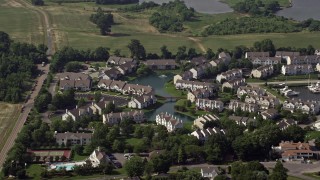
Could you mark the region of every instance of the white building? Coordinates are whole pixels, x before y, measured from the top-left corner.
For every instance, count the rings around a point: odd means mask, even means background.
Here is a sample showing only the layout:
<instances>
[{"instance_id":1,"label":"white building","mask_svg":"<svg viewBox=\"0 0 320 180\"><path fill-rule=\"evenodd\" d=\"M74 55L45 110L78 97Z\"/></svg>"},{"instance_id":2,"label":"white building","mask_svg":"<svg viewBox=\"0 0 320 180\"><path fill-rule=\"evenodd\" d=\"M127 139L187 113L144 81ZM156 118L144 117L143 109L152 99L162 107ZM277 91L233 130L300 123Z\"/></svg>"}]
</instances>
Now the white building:
<instances>
[{"instance_id":1,"label":"white building","mask_svg":"<svg viewBox=\"0 0 320 180\"><path fill-rule=\"evenodd\" d=\"M312 65L308 64L302 64L298 65L292 64L290 65L283 65L281 71L282 74L285 75L293 75L306 74L313 73L314 71L314 67L313 69Z\"/></svg>"},{"instance_id":2,"label":"white building","mask_svg":"<svg viewBox=\"0 0 320 180\"><path fill-rule=\"evenodd\" d=\"M54 136L56 140L56 141L60 146L61 144L68 145L66 144L73 145L86 145L90 144L92 135L92 133L74 133L70 132L60 133L55 132Z\"/></svg>"},{"instance_id":3,"label":"white building","mask_svg":"<svg viewBox=\"0 0 320 180\"><path fill-rule=\"evenodd\" d=\"M258 110L259 109L257 104L254 104L243 102L236 100L231 100L229 104L229 109L235 112L238 108L242 110L241 111L253 112L257 112Z\"/></svg>"},{"instance_id":4,"label":"white building","mask_svg":"<svg viewBox=\"0 0 320 180\"><path fill-rule=\"evenodd\" d=\"M195 127L201 129L203 129L203 126L206 122L211 121L218 121L219 119L219 117L213 114L208 114L201 116L194 120L193 125Z\"/></svg>"},{"instance_id":5,"label":"white building","mask_svg":"<svg viewBox=\"0 0 320 180\"><path fill-rule=\"evenodd\" d=\"M253 65L271 65L280 64L281 62L281 58L279 57L258 57L251 60L251 61Z\"/></svg>"},{"instance_id":6,"label":"white building","mask_svg":"<svg viewBox=\"0 0 320 180\"><path fill-rule=\"evenodd\" d=\"M104 152L101 152L99 146L98 149L93 151L90 155L88 159L92 164L93 167L97 167L102 163L108 163L109 161L109 160Z\"/></svg>"},{"instance_id":7,"label":"white building","mask_svg":"<svg viewBox=\"0 0 320 180\"><path fill-rule=\"evenodd\" d=\"M173 116L173 115L166 113L161 113L156 116L156 123L157 125L161 125L165 126L169 133L170 132L175 131L176 129L184 127L183 126L183 121L178 119L174 117Z\"/></svg>"},{"instance_id":8,"label":"white building","mask_svg":"<svg viewBox=\"0 0 320 180\"><path fill-rule=\"evenodd\" d=\"M220 112L223 111L224 107L224 103L221 101L217 100L201 99L200 98L196 100L196 107L200 109L205 109L205 110L209 109L214 110L212 109L216 109Z\"/></svg>"},{"instance_id":9,"label":"white building","mask_svg":"<svg viewBox=\"0 0 320 180\"><path fill-rule=\"evenodd\" d=\"M310 64L314 65L318 63L320 63L320 56L314 55L310 55L306 56L291 56L287 58L287 65L290 65L294 64L296 65L301 64L299 65L304 64Z\"/></svg>"},{"instance_id":10,"label":"white building","mask_svg":"<svg viewBox=\"0 0 320 180\"><path fill-rule=\"evenodd\" d=\"M242 76L243 74L241 69L231 69L233 70L229 70L218 75L217 74L216 80L221 83L223 79L224 80L229 81L235 79L242 78Z\"/></svg>"},{"instance_id":11,"label":"white building","mask_svg":"<svg viewBox=\"0 0 320 180\"><path fill-rule=\"evenodd\" d=\"M207 178L211 180L213 180L216 176L220 175L218 173L219 171L214 167L203 167L205 168L201 168L201 175L203 178Z\"/></svg>"},{"instance_id":12,"label":"white building","mask_svg":"<svg viewBox=\"0 0 320 180\"><path fill-rule=\"evenodd\" d=\"M139 109L143 109L148 107L156 103L156 97L152 94L148 95L144 95L133 97L132 98L128 103L128 107L130 108Z\"/></svg>"},{"instance_id":13,"label":"white building","mask_svg":"<svg viewBox=\"0 0 320 180\"><path fill-rule=\"evenodd\" d=\"M259 87L245 86L240 86L237 90L237 94L238 98L241 98L241 96L245 95L243 94L250 95L262 96L266 95L266 91L263 89Z\"/></svg>"},{"instance_id":14,"label":"white building","mask_svg":"<svg viewBox=\"0 0 320 180\"><path fill-rule=\"evenodd\" d=\"M318 114L320 110L320 103L317 101L305 101L293 99L288 99L290 100L285 100L283 103L283 109L288 110L292 112L294 112L294 110L300 110L304 113L311 114Z\"/></svg>"},{"instance_id":15,"label":"white building","mask_svg":"<svg viewBox=\"0 0 320 180\"><path fill-rule=\"evenodd\" d=\"M141 111L135 110L136 111L122 112L114 113L112 112L108 114L103 114L103 123L106 124L112 125L117 124L119 124L122 120L126 119L130 119L136 122L137 123L141 123L145 120L144 113L145 112Z\"/></svg>"},{"instance_id":16,"label":"white building","mask_svg":"<svg viewBox=\"0 0 320 180\"><path fill-rule=\"evenodd\" d=\"M187 99L191 101L192 103L196 101L198 99L209 98L212 94L213 93L208 90L204 89L198 89L198 90L190 92L190 90L187 95Z\"/></svg>"},{"instance_id":17,"label":"white building","mask_svg":"<svg viewBox=\"0 0 320 180\"><path fill-rule=\"evenodd\" d=\"M274 69L272 65L264 65L266 66L261 66L256 69L253 69L251 73L252 77L255 78L265 78L269 76L273 75L274 71Z\"/></svg>"}]
</instances>

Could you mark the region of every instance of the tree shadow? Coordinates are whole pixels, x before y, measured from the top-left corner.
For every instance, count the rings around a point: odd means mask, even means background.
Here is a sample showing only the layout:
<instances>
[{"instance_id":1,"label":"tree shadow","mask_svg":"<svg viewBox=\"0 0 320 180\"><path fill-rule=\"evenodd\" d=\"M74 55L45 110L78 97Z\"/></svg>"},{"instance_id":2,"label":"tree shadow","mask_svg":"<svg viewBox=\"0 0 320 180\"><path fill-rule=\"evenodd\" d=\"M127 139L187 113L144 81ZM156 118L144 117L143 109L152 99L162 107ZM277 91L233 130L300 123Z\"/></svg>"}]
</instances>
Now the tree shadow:
<instances>
[{"instance_id":1,"label":"tree shadow","mask_svg":"<svg viewBox=\"0 0 320 180\"><path fill-rule=\"evenodd\" d=\"M130 34L122 33L112 33L114 34L110 34L109 36L114 37L119 37L132 36Z\"/></svg>"}]
</instances>

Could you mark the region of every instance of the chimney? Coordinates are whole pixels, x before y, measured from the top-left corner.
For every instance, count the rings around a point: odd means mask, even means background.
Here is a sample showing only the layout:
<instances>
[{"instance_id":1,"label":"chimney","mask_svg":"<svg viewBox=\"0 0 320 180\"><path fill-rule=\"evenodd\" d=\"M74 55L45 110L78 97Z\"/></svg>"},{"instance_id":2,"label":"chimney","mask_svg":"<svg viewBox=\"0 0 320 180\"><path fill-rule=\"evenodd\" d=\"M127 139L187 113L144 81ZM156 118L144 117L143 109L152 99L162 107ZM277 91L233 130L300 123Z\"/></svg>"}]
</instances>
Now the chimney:
<instances>
[{"instance_id":1,"label":"chimney","mask_svg":"<svg viewBox=\"0 0 320 180\"><path fill-rule=\"evenodd\" d=\"M76 109L78 109L78 105L76 105Z\"/></svg>"}]
</instances>

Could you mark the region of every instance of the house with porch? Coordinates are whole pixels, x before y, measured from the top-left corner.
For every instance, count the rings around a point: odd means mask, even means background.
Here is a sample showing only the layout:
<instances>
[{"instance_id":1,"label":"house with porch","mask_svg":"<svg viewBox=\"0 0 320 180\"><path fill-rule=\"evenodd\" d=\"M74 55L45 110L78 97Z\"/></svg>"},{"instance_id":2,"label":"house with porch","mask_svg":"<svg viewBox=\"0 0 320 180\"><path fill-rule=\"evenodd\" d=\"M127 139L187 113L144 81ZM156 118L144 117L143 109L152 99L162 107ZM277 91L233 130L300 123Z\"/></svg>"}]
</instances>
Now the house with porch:
<instances>
[{"instance_id":1,"label":"house with porch","mask_svg":"<svg viewBox=\"0 0 320 180\"><path fill-rule=\"evenodd\" d=\"M315 147L310 145L309 143L305 143L288 141L283 141L278 144L280 145L275 147L273 146L272 145L272 150L275 152L279 153L284 161L288 161L303 160L310 159L314 157L319 155L319 153Z\"/></svg>"},{"instance_id":2,"label":"house with porch","mask_svg":"<svg viewBox=\"0 0 320 180\"><path fill-rule=\"evenodd\" d=\"M224 103L222 101L216 100L212 100L199 98L197 99L196 100L196 107L200 109L209 110L217 109L220 112L222 112L224 108Z\"/></svg>"},{"instance_id":3,"label":"house with porch","mask_svg":"<svg viewBox=\"0 0 320 180\"><path fill-rule=\"evenodd\" d=\"M161 125L165 126L168 132L172 132L175 131L175 130L183 127L183 121L178 119L172 115L167 113L163 113L163 112L159 114L156 117L156 123L157 125Z\"/></svg>"}]
</instances>

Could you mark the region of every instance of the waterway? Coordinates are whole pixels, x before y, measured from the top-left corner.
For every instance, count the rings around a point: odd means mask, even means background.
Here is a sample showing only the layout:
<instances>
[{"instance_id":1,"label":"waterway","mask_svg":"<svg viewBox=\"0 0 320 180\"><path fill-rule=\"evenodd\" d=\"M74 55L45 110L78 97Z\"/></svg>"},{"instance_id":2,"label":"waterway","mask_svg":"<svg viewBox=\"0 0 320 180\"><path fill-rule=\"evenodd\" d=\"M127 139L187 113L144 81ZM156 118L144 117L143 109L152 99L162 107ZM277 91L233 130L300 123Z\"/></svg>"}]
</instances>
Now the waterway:
<instances>
[{"instance_id":1,"label":"waterway","mask_svg":"<svg viewBox=\"0 0 320 180\"><path fill-rule=\"evenodd\" d=\"M278 12L277 15L286 17L301 21L311 18L315 19L320 20L320 13L319 9L320 5L320 0L292 0L293 6L289 8L286 8Z\"/></svg>"},{"instance_id":2,"label":"waterway","mask_svg":"<svg viewBox=\"0 0 320 180\"><path fill-rule=\"evenodd\" d=\"M292 98L304 100L308 100L312 101L310 100L320 101L320 94L316 94L312 93L308 90L306 86L301 86L297 87L291 87L289 88L293 90L301 93L297 96L296 96Z\"/></svg>"},{"instance_id":3,"label":"waterway","mask_svg":"<svg viewBox=\"0 0 320 180\"><path fill-rule=\"evenodd\" d=\"M147 76L139 78L138 78L131 82L131 83L144 85L148 85L152 86L155 90L155 93L160 96L166 97L170 97L171 95L166 92L165 89L165 83L171 80L172 80L174 75L170 73L162 74L166 76L162 76L154 73ZM185 121L190 121L195 120L190 117L177 112L175 112L174 108L175 102L167 102L157 109L149 113L146 113L146 115L150 121L154 121L156 117L156 115L162 112L166 112L173 115L179 119Z\"/></svg>"},{"instance_id":4,"label":"waterway","mask_svg":"<svg viewBox=\"0 0 320 180\"><path fill-rule=\"evenodd\" d=\"M232 12L233 10L230 6L225 3L223 3L218 0L184 0L185 4L186 2L187 7L191 7L195 9L195 11L202 13L211 14L218 14L223 13ZM174 1L172 0L140 0L140 4L142 2L149 1L153 1L156 3L160 4L164 3L168 3L170 1Z\"/></svg>"}]
</instances>

